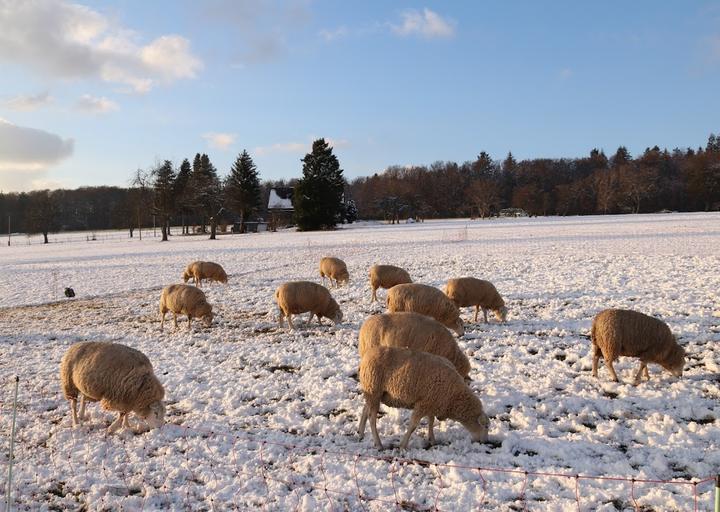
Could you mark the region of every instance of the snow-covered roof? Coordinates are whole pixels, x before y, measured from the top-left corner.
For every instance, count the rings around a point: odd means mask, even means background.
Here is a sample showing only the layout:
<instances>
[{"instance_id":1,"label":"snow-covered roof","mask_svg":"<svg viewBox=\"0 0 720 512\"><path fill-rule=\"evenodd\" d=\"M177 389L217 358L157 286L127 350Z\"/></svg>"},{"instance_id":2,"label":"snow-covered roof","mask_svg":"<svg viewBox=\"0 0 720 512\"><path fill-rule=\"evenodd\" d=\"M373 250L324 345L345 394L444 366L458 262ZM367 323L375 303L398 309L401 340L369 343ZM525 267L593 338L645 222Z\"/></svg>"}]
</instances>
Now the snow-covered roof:
<instances>
[{"instance_id":1,"label":"snow-covered roof","mask_svg":"<svg viewBox=\"0 0 720 512\"><path fill-rule=\"evenodd\" d=\"M293 188L291 187L285 187L281 188L274 188L270 190L268 205L268 209L276 209L293 210L292 198Z\"/></svg>"}]
</instances>

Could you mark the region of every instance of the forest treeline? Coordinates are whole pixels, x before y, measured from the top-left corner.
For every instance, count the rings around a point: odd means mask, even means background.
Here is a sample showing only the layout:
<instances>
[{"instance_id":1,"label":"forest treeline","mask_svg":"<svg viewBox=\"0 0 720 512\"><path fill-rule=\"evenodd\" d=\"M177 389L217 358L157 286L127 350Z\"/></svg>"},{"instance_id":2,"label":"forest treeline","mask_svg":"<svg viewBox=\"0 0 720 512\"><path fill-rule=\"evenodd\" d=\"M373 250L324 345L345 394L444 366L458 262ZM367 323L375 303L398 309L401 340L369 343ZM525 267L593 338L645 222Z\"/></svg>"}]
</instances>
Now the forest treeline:
<instances>
[{"instance_id":1,"label":"forest treeline","mask_svg":"<svg viewBox=\"0 0 720 512\"><path fill-rule=\"evenodd\" d=\"M393 166L371 176L357 178L344 185L344 205L354 202L358 218L394 221L409 217L438 218L494 215L506 208L521 208L531 215L574 215L676 211L704 211L720 209L720 137L711 133L704 147L668 150L655 146L634 157L622 146L609 156L594 148L587 157L516 160L511 153L501 160L495 160L482 151L475 160L462 163L437 162L427 166ZM12 231L30 233L78 230L127 229L131 232L139 226L183 225L183 231L188 232L187 226L213 224L267 218L266 208L270 189L279 186L295 186L298 179L260 182L255 165L247 152L242 152L225 178L221 178L207 155L197 154L192 163L185 159L177 169L168 160L147 171L137 170L128 187L83 187L73 190L46 190L17 193L0 193L0 225L6 233L9 216ZM329 223L343 219L336 215Z\"/></svg>"}]
</instances>

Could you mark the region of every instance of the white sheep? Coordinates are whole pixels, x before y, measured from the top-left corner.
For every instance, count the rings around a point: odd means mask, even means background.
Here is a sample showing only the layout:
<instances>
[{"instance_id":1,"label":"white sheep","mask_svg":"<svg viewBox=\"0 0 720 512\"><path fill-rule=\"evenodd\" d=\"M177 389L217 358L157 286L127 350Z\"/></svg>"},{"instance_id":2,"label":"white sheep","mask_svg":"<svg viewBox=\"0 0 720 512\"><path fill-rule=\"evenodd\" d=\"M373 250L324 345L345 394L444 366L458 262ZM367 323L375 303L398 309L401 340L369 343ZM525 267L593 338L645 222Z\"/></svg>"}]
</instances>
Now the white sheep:
<instances>
[{"instance_id":1,"label":"white sheep","mask_svg":"<svg viewBox=\"0 0 720 512\"><path fill-rule=\"evenodd\" d=\"M412 281L407 271L399 267L390 265L373 265L369 271L369 278L372 291L371 302L377 300L377 296L376 292L378 288L389 289L398 284L411 283Z\"/></svg>"},{"instance_id":2,"label":"white sheep","mask_svg":"<svg viewBox=\"0 0 720 512\"><path fill-rule=\"evenodd\" d=\"M150 428L160 427L164 423L165 407L162 402L164 395L164 388L153 373L152 365L146 356L140 352L124 345L104 342L81 342L72 345L63 356L60 367L60 378L64 396L70 403L73 427L77 427L85 417L85 400L99 401L103 409L119 412L119 417L108 427L108 433L112 434L122 426L139 433L141 429L132 427L128 420L129 413L133 412L147 423ZM80 415L77 414L77 396L80 395Z\"/></svg>"},{"instance_id":3,"label":"white sheep","mask_svg":"<svg viewBox=\"0 0 720 512\"><path fill-rule=\"evenodd\" d=\"M320 260L319 269L323 284L325 283L325 278L328 277L331 284L335 281L335 286L339 286L340 284L349 282L349 273L345 262L335 257L324 257Z\"/></svg>"},{"instance_id":4,"label":"white sheep","mask_svg":"<svg viewBox=\"0 0 720 512\"><path fill-rule=\"evenodd\" d=\"M438 321L461 336L465 333L463 323L459 316L459 309L442 291L434 287L417 283L397 284L389 290L387 298L387 306L389 312L411 311L433 317Z\"/></svg>"},{"instance_id":5,"label":"white sheep","mask_svg":"<svg viewBox=\"0 0 720 512\"><path fill-rule=\"evenodd\" d=\"M657 363L677 377L681 377L685 362L685 351L677 343L667 324L656 318L632 310L616 309L606 309L596 315L593 321L591 331L591 340L593 348L593 357L592 376L597 377L599 358L602 356L614 382L619 382L612 363L620 356L638 357L641 363L634 379L635 386L639 383L643 372L649 380L648 363Z\"/></svg>"},{"instance_id":6,"label":"white sheep","mask_svg":"<svg viewBox=\"0 0 720 512\"><path fill-rule=\"evenodd\" d=\"M464 307L475 306L475 312L474 321L477 322L479 309L482 309L485 323L488 323L487 311L492 310L499 322L504 322L507 317L507 310L504 301L493 284L491 282L471 277L449 279L446 285L445 294L459 307Z\"/></svg>"},{"instance_id":7,"label":"white sheep","mask_svg":"<svg viewBox=\"0 0 720 512\"><path fill-rule=\"evenodd\" d=\"M191 329L191 322L193 317L202 318L206 326L210 326L213 318L212 307L207 301L205 294L201 289L190 285L180 284L166 286L161 293L159 308L161 316L161 331L164 326L165 315L168 311L172 312L175 328L178 328L177 318L178 314L186 314L188 321L188 329Z\"/></svg>"},{"instance_id":8,"label":"white sheep","mask_svg":"<svg viewBox=\"0 0 720 512\"><path fill-rule=\"evenodd\" d=\"M360 329L358 350L361 358L371 347L378 346L405 347L410 349L434 354L448 359L454 366L460 375L467 380L470 369L470 362L455 339L445 326L430 317L415 312L399 312L373 315L366 319Z\"/></svg>"},{"instance_id":9,"label":"white sheep","mask_svg":"<svg viewBox=\"0 0 720 512\"><path fill-rule=\"evenodd\" d=\"M185 283L192 278L194 284L200 287L203 279L225 283L227 283L228 278L222 266L213 262L196 261L189 264L186 268L183 274L183 280Z\"/></svg>"},{"instance_id":10,"label":"white sheep","mask_svg":"<svg viewBox=\"0 0 720 512\"><path fill-rule=\"evenodd\" d=\"M321 285L307 281L286 282L275 291L275 299L279 310L278 323L281 328L283 324L283 318L287 317L288 323L291 329L295 328L292 322L292 315L311 312L307 322L309 324L313 317L317 315L318 323L322 325L321 318L326 317L336 324L341 323L343 315L338 304L332 297L329 291Z\"/></svg>"},{"instance_id":11,"label":"white sheep","mask_svg":"<svg viewBox=\"0 0 720 512\"><path fill-rule=\"evenodd\" d=\"M448 418L458 421L470 432L473 441L487 442L489 420L483 409L482 404L448 360L435 355L403 348L378 346L370 348L360 360L359 378L365 401L359 425L360 439L364 437L366 422L369 417L376 448L383 448L376 426L377 416L381 402L387 406L412 410L409 427L400 444L401 449L407 448L410 437L423 417L429 417L428 441L432 445L435 441L433 429L434 419L444 420Z\"/></svg>"}]
</instances>

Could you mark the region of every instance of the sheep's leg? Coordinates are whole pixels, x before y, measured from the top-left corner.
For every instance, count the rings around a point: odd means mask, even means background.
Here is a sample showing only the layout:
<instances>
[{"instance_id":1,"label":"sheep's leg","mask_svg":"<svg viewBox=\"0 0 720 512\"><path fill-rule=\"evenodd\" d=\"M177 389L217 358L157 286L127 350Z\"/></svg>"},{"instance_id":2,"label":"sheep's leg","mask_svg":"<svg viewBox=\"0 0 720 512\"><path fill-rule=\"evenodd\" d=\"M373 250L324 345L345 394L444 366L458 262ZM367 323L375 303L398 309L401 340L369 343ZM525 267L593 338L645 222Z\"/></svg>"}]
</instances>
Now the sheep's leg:
<instances>
[{"instance_id":1,"label":"sheep's leg","mask_svg":"<svg viewBox=\"0 0 720 512\"><path fill-rule=\"evenodd\" d=\"M411 413L410 424L408 429L399 446L399 448L403 449L407 449L407 445L412 434L417 427L421 420L423 416L415 410Z\"/></svg>"},{"instance_id":2,"label":"sheep's leg","mask_svg":"<svg viewBox=\"0 0 720 512\"><path fill-rule=\"evenodd\" d=\"M80 408L79 412L78 417L81 421L86 419L85 409L86 405L86 400L84 395L80 393Z\"/></svg>"},{"instance_id":3,"label":"sheep's leg","mask_svg":"<svg viewBox=\"0 0 720 512\"><path fill-rule=\"evenodd\" d=\"M178 329L177 314L178 313L174 312L173 313L174 326L176 330Z\"/></svg>"},{"instance_id":4,"label":"sheep's leg","mask_svg":"<svg viewBox=\"0 0 720 512\"><path fill-rule=\"evenodd\" d=\"M649 380L650 378L647 364L646 363L644 371L646 379Z\"/></svg>"},{"instance_id":5,"label":"sheep's leg","mask_svg":"<svg viewBox=\"0 0 720 512\"><path fill-rule=\"evenodd\" d=\"M108 428L107 432L108 434L112 434L118 430L123 423L126 415L126 413L120 412L118 417L116 419Z\"/></svg>"},{"instance_id":6,"label":"sheep's leg","mask_svg":"<svg viewBox=\"0 0 720 512\"><path fill-rule=\"evenodd\" d=\"M377 296L376 294L377 288L372 288L372 291L371 302L376 302L377 300Z\"/></svg>"},{"instance_id":7,"label":"sheep's leg","mask_svg":"<svg viewBox=\"0 0 720 512\"><path fill-rule=\"evenodd\" d=\"M167 311L161 311L161 330L163 330L164 326L164 322L166 314Z\"/></svg>"},{"instance_id":8,"label":"sheep's leg","mask_svg":"<svg viewBox=\"0 0 720 512\"><path fill-rule=\"evenodd\" d=\"M612 381L617 382L619 382L619 380L613 366L613 362L612 358L606 358L605 360L606 366L607 366L612 378Z\"/></svg>"},{"instance_id":9,"label":"sheep's leg","mask_svg":"<svg viewBox=\"0 0 720 512\"><path fill-rule=\"evenodd\" d=\"M320 314L317 314L318 323L319 325L323 325L322 322L322 318Z\"/></svg>"},{"instance_id":10,"label":"sheep's leg","mask_svg":"<svg viewBox=\"0 0 720 512\"><path fill-rule=\"evenodd\" d=\"M484 317L484 323L488 323L487 309L483 308L482 309Z\"/></svg>"},{"instance_id":11,"label":"sheep's leg","mask_svg":"<svg viewBox=\"0 0 720 512\"><path fill-rule=\"evenodd\" d=\"M75 399L70 399L69 402L71 410L72 420L72 424L73 428L77 427L79 424L77 413L77 400Z\"/></svg>"},{"instance_id":12,"label":"sheep's leg","mask_svg":"<svg viewBox=\"0 0 720 512\"><path fill-rule=\"evenodd\" d=\"M431 446L435 444L434 428L434 422L435 418L434 415L429 415L428 418L428 445Z\"/></svg>"},{"instance_id":13,"label":"sheep's leg","mask_svg":"<svg viewBox=\"0 0 720 512\"><path fill-rule=\"evenodd\" d=\"M188 317L188 330L192 330L191 321L193 316L188 314L187 319Z\"/></svg>"},{"instance_id":14,"label":"sheep's leg","mask_svg":"<svg viewBox=\"0 0 720 512\"><path fill-rule=\"evenodd\" d=\"M366 428L366 424L368 416L368 406L366 401L363 407L358 428L359 438L361 440L363 440Z\"/></svg>"},{"instance_id":15,"label":"sheep's leg","mask_svg":"<svg viewBox=\"0 0 720 512\"><path fill-rule=\"evenodd\" d=\"M384 449L377 430L377 417L379 409L379 401L377 404L373 403L372 405L368 404L368 414L370 421L371 432L372 432L374 439L375 447L380 450Z\"/></svg>"},{"instance_id":16,"label":"sheep's leg","mask_svg":"<svg viewBox=\"0 0 720 512\"><path fill-rule=\"evenodd\" d=\"M593 345L593 355L592 372L592 376L596 378L598 377L598 366L599 360L602 354L600 349L597 345Z\"/></svg>"},{"instance_id":17,"label":"sheep's leg","mask_svg":"<svg viewBox=\"0 0 720 512\"><path fill-rule=\"evenodd\" d=\"M315 314L315 313L311 311L307 321L306 324L306 325L310 325L311 322Z\"/></svg>"},{"instance_id":18,"label":"sheep's leg","mask_svg":"<svg viewBox=\"0 0 720 512\"><path fill-rule=\"evenodd\" d=\"M643 372L644 370L647 374L647 363L643 361L642 360L639 368L635 376L633 385L638 385L641 381Z\"/></svg>"},{"instance_id":19,"label":"sheep's leg","mask_svg":"<svg viewBox=\"0 0 720 512\"><path fill-rule=\"evenodd\" d=\"M280 308L278 308L278 320L279 328L282 328L284 323L284 319L285 315L282 309Z\"/></svg>"},{"instance_id":20,"label":"sheep's leg","mask_svg":"<svg viewBox=\"0 0 720 512\"><path fill-rule=\"evenodd\" d=\"M132 426L129 422L129 414L125 414L123 417L122 426L122 428L126 428L130 430L134 430Z\"/></svg>"},{"instance_id":21,"label":"sheep's leg","mask_svg":"<svg viewBox=\"0 0 720 512\"><path fill-rule=\"evenodd\" d=\"M480 309L479 305L476 305L476 308L474 318L474 322L477 322L477 318L479 313L479 309Z\"/></svg>"},{"instance_id":22,"label":"sheep's leg","mask_svg":"<svg viewBox=\"0 0 720 512\"><path fill-rule=\"evenodd\" d=\"M295 328L295 327L292 322L292 315L288 313L287 316L288 326L289 324L290 329L294 330Z\"/></svg>"}]
</instances>

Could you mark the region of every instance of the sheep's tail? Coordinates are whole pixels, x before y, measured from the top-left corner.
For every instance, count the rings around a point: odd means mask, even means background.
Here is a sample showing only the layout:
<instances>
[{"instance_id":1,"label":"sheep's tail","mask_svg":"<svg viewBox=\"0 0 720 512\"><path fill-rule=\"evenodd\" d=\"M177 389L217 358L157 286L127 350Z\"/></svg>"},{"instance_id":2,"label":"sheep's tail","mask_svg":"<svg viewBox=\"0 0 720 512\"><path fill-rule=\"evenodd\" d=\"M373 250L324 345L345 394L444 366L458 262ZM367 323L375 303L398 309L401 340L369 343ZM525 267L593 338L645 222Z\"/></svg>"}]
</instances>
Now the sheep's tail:
<instances>
[{"instance_id":1,"label":"sheep's tail","mask_svg":"<svg viewBox=\"0 0 720 512\"><path fill-rule=\"evenodd\" d=\"M594 320L591 327L590 339L593 346L597 346L596 339L596 324Z\"/></svg>"}]
</instances>

